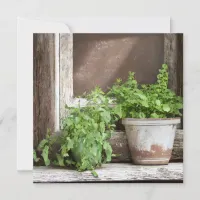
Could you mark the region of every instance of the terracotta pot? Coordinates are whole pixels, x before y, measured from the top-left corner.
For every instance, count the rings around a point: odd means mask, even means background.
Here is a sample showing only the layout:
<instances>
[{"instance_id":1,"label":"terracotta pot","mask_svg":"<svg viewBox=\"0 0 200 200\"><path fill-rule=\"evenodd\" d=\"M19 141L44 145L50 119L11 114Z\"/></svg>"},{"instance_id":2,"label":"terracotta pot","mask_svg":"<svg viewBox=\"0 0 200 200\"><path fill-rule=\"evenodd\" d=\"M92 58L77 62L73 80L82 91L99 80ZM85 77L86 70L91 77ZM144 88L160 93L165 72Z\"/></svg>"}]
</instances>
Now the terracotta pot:
<instances>
[{"instance_id":1,"label":"terracotta pot","mask_svg":"<svg viewBox=\"0 0 200 200\"><path fill-rule=\"evenodd\" d=\"M134 164L149 165L155 165L168 164L171 156L175 135L176 130L176 126L180 123L180 118L176 118L156 119L153 118L149 119L142 119L126 118L122 120L122 123L125 127L128 143L129 149L131 154L132 160Z\"/></svg>"}]
</instances>

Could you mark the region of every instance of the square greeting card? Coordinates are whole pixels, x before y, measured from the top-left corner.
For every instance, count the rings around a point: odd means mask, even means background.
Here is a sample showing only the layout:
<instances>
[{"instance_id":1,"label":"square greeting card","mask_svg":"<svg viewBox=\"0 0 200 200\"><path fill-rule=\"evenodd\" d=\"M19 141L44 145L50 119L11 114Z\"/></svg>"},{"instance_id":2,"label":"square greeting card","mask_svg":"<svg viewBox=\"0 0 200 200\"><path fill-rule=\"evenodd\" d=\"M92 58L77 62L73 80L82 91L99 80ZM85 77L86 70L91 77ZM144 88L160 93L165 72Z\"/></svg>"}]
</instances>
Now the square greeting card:
<instances>
[{"instance_id":1,"label":"square greeting card","mask_svg":"<svg viewBox=\"0 0 200 200\"><path fill-rule=\"evenodd\" d=\"M176 34L165 31L127 31L122 27L121 31L117 30L97 31L78 31L69 27L68 32L39 32L32 33L32 115L32 134L33 152L31 156L33 168L33 183L53 182L83 182L87 183L108 182L183 182L183 44L183 34Z\"/></svg>"}]
</instances>

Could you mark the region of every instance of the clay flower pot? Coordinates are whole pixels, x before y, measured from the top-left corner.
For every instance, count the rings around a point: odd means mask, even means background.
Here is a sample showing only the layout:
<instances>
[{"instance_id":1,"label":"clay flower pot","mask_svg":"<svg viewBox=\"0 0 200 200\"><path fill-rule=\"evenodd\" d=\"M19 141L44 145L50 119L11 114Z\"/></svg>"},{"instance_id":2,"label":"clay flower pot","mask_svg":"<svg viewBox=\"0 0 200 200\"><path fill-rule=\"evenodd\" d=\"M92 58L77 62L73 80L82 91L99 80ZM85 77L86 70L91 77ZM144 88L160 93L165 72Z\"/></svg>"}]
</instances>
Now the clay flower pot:
<instances>
[{"instance_id":1,"label":"clay flower pot","mask_svg":"<svg viewBox=\"0 0 200 200\"><path fill-rule=\"evenodd\" d=\"M156 119L152 118L148 119L142 119L126 118L122 120L122 123L125 127L128 143L129 149L131 154L132 160L134 164L147 165L155 165L168 164L171 156L175 135L176 130L176 126L180 123L180 118L176 118Z\"/></svg>"}]
</instances>

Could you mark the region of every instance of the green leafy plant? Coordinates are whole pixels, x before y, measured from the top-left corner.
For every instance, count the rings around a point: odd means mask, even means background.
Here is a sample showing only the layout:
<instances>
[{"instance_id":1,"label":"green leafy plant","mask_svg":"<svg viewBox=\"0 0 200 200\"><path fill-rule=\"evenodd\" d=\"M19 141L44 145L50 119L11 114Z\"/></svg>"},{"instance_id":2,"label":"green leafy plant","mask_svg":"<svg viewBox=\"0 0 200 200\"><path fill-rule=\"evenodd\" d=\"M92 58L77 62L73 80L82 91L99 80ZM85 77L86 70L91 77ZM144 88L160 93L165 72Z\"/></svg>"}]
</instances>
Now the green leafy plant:
<instances>
[{"instance_id":1,"label":"green leafy plant","mask_svg":"<svg viewBox=\"0 0 200 200\"><path fill-rule=\"evenodd\" d=\"M116 103L121 110L123 119L128 117L135 118L169 118L179 116L181 116L180 110L182 107L182 97L176 95L172 90L168 89L168 66L164 63L159 71L159 73L157 76L157 82L154 84L145 84L139 85L135 79L135 73L130 71L127 81L123 83L121 79L117 79L116 83L112 87L108 93L107 96L114 98Z\"/></svg>"},{"instance_id":2,"label":"green leafy plant","mask_svg":"<svg viewBox=\"0 0 200 200\"><path fill-rule=\"evenodd\" d=\"M110 105L111 99L104 94L102 90L97 86L93 91L85 96L88 101L86 107L68 107L66 104L66 109L68 110L68 114L62 121L62 129L58 139L48 134L46 138L39 143L38 149L41 153L44 163L47 166L51 164L61 166L68 166L75 167L78 171L91 170L93 175L97 178L97 173L93 170L97 167L101 166L102 163L110 162L112 157L112 149L108 141L115 127L115 121L120 117L118 109L113 109ZM56 151L53 147L56 141L59 146ZM37 161L37 158L34 152L34 160ZM51 159L54 157L56 159Z\"/></svg>"},{"instance_id":3,"label":"green leafy plant","mask_svg":"<svg viewBox=\"0 0 200 200\"><path fill-rule=\"evenodd\" d=\"M37 150L33 150L33 159L35 164L40 163L38 162L42 163L47 166L51 164L51 159L50 161L49 155L53 155L55 152L55 147L54 149L55 144L61 142L61 136L59 135L52 135L50 129L47 129L47 133L45 138L42 140L41 141L36 149Z\"/></svg>"}]
</instances>

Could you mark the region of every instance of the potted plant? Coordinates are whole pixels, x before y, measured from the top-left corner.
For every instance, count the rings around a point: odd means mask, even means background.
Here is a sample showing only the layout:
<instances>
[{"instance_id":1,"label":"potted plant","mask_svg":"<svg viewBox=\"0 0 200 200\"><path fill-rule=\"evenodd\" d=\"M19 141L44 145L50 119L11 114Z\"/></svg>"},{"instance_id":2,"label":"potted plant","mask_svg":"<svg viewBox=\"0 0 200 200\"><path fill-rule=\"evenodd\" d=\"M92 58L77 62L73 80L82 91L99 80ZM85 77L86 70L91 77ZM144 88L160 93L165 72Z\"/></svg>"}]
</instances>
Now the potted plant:
<instances>
[{"instance_id":1,"label":"potted plant","mask_svg":"<svg viewBox=\"0 0 200 200\"><path fill-rule=\"evenodd\" d=\"M176 96L176 94L168 88L168 66L164 63L157 76L157 82L154 84L147 84L139 85L135 79L133 72L129 72L128 80L123 84L121 79L117 79L116 83L111 88L107 95L115 99L118 109L121 110L122 123L125 127L129 147L133 163L138 164L168 164L171 154L173 146L176 128L176 127L180 122L180 115L181 117L180 109L182 109L182 97Z\"/></svg>"},{"instance_id":2,"label":"potted plant","mask_svg":"<svg viewBox=\"0 0 200 200\"><path fill-rule=\"evenodd\" d=\"M115 112L116 111L109 106L110 99L104 95L103 91L97 86L92 92L86 95L87 103L85 107L70 107L66 106L66 109L68 109L68 114L62 121L62 128L60 136L51 135L50 137L48 133L46 138L39 143L38 149L41 153L42 160L43 160L45 165L56 165L64 167L65 166L75 167L79 171L91 170L94 176L97 176L96 172L92 171L97 167L101 166L102 163L110 162L112 155L112 149L108 141L115 127L114 123L118 116ZM35 162L40 161L35 150L34 153L34 158ZM55 143L59 146L54 149Z\"/></svg>"}]
</instances>

